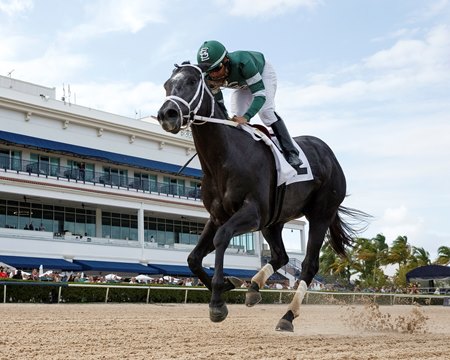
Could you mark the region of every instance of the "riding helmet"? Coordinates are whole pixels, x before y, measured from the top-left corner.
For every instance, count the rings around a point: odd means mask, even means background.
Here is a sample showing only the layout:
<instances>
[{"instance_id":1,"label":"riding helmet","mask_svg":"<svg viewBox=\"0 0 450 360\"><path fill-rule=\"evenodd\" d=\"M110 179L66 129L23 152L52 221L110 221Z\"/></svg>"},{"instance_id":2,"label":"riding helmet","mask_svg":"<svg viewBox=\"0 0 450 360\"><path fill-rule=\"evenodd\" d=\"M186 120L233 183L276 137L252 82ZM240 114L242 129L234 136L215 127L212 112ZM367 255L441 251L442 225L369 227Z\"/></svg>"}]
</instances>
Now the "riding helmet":
<instances>
[{"instance_id":1,"label":"riding helmet","mask_svg":"<svg viewBox=\"0 0 450 360\"><path fill-rule=\"evenodd\" d=\"M210 64L210 65L206 72L210 72L219 66L224 58L227 54L227 51L223 44L219 42L214 40L205 41L198 51L197 56L197 60L198 64Z\"/></svg>"}]
</instances>

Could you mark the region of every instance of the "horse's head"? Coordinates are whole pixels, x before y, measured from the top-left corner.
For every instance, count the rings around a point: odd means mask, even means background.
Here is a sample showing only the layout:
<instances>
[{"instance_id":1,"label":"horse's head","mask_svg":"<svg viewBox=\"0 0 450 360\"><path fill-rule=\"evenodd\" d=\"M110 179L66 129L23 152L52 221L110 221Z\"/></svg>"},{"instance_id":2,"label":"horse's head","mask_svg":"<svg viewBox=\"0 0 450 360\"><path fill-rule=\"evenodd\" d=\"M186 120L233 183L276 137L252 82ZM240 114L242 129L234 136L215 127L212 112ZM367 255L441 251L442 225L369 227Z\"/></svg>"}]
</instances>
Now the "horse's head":
<instances>
[{"instance_id":1,"label":"horse's head","mask_svg":"<svg viewBox=\"0 0 450 360\"><path fill-rule=\"evenodd\" d=\"M190 125L190 124L202 105L203 96L206 88L203 70L200 66L184 63L181 65L177 65L169 79L165 82L164 87L166 91L166 98L158 113L158 120L164 130L176 134L182 129Z\"/></svg>"}]
</instances>

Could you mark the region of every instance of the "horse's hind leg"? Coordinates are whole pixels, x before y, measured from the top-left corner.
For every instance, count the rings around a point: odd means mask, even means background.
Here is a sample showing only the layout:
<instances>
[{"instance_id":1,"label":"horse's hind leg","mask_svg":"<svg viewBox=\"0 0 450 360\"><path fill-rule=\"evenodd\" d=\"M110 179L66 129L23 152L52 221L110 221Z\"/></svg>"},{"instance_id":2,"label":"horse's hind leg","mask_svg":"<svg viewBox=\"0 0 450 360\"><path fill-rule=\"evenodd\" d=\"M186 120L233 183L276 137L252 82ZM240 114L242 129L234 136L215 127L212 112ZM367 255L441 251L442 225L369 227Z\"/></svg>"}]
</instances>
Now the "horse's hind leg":
<instances>
[{"instance_id":1,"label":"horse's hind leg","mask_svg":"<svg viewBox=\"0 0 450 360\"><path fill-rule=\"evenodd\" d=\"M320 250L324 240L325 235L330 223L330 220L315 220L310 222L310 227L308 237L308 243L305 258L302 263L302 270L299 284L296 292L291 302L285 315L281 318L276 327L276 331L293 331L293 320L299 316L300 306L306 293L307 289L319 268L319 260Z\"/></svg>"},{"instance_id":2,"label":"horse's hind leg","mask_svg":"<svg viewBox=\"0 0 450 360\"><path fill-rule=\"evenodd\" d=\"M289 258L286 252L281 236L284 225L282 222L271 226L262 230L262 233L264 237L269 244L271 252L271 259L268 264L261 268L259 272L251 279L251 284L246 294L245 304L248 306L253 306L260 302L262 298L259 290L264 287L265 284L269 277L288 262Z\"/></svg>"}]
</instances>

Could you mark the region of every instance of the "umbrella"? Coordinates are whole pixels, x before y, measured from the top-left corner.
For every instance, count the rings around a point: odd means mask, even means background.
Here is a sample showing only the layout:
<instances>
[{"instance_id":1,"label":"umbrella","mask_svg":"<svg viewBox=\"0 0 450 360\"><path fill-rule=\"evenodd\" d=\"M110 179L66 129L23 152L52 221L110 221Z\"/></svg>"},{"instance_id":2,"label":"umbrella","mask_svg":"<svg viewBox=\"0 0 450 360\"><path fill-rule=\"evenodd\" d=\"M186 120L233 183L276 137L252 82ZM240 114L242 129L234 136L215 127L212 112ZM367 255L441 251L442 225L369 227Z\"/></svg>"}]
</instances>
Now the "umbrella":
<instances>
[{"instance_id":1,"label":"umbrella","mask_svg":"<svg viewBox=\"0 0 450 360\"><path fill-rule=\"evenodd\" d=\"M1 262L0 263L0 267L6 268L7 270L11 271L15 271L18 270L14 267L8 264Z\"/></svg>"},{"instance_id":2,"label":"umbrella","mask_svg":"<svg viewBox=\"0 0 450 360\"><path fill-rule=\"evenodd\" d=\"M44 273L43 269L43 265L41 264L39 267L39 277L42 277Z\"/></svg>"},{"instance_id":3,"label":"umbrella","mask_svg":"<svg viewBox=\"0 0 450 360\"><path fill-rule=\"evenodd\" d=\"M121 277L115 274L109 274L105 276L105 280L110 281L117 281L122 279Z\"/></svg>"},{"instance_id":4,"label":"umbrella","mask_svg":"<svg viewBox=\"0 0 450 360\"><path fill-rule=\"evenodd\" d=\"M147 283L154 280L152 277L146 275L140 274L142 275L139 275L135 277L137 281Z\"/></svg>"}]
</instances>

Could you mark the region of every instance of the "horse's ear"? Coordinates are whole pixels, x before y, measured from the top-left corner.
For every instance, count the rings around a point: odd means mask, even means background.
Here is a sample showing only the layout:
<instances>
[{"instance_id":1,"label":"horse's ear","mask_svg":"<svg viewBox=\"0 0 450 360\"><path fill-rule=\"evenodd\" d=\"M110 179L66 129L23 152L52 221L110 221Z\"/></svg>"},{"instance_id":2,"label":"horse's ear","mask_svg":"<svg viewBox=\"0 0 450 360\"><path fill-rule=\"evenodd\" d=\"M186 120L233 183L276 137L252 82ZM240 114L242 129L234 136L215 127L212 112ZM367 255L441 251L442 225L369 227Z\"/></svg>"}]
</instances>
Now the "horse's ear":
<instances>
[{"instance_id":1,"label":"horse's ear","mask_svg":"<svg viewBox=\"0 0 450 360\"><path fill-rule=\"evenodd\" d=\"M188 59L187 61L183 61L181 65L185 65L190 64L190 62Z\"/></svg>"}]
</instances>

